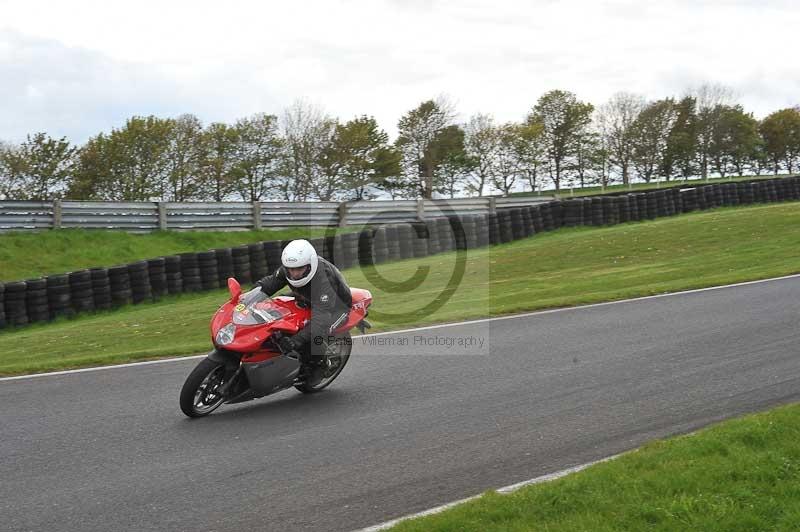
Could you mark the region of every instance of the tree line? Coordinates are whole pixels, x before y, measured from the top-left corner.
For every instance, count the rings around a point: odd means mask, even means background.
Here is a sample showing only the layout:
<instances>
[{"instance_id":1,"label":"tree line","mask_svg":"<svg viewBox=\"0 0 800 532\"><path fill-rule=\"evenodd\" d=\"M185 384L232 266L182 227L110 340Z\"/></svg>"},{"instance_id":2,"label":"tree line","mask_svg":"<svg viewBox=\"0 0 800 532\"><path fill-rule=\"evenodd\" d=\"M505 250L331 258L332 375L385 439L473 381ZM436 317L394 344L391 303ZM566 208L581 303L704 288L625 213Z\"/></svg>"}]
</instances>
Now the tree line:
<instances>
[{"instance_id":1,"label":"tree line","mask_svg":"<svg viewBox=\"0 0 800 532\"><path fill-rule=\"evenodd\" d=\"M126 201L259 200L280 199L293 201L365 199L384 192L396 198L479 196L497 191L506 194L521 187L535 190L639 181L686 179L700 177L792 172L800 168L800 107L781 109L759 121L733 100L730 90L718 85L704 85L682 96L649 101L637 94L617 93L598 108L564 89L546 92L519 122L499 123L490 115L480 113L459 124L454 104L442 97L423 102L400 117L394 143L373 117L364 115L342 123L313 105L298 100L280 116L259 113L229 124L218 122L205 125L191 113L174 118L132 116L122 127L92 137L80 147L40 132L30 135L20 145L0 144L0 199L50 200L55 198Z\"/></svg>"}]
</instances>

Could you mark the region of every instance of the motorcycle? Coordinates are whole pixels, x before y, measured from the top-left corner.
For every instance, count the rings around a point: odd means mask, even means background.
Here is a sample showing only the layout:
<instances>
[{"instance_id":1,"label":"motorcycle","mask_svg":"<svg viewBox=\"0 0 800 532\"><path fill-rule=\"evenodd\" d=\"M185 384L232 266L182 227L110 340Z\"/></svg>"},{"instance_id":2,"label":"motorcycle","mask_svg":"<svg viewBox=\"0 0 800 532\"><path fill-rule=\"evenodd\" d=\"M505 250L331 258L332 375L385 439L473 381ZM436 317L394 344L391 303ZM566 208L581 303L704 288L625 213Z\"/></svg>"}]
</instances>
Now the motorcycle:
<instances>
[{"instance_id":1,"label":"motorcycle","mask_svg":"<svg viewBox=\"0 0 800 532\"><path fill-rule=\"evenodd\" d=\"M371 325L365 320L373 297L367 289L351 288L352 304L346 321L325 338L315 338L323 355L314 362L322 366L322 379L317 382L310 382L298 358L282 351L278 341L285 334L295 334L309 321L311 310L301 306L290 296L269 297L258 287L244 294L235 278L228 278L230 298L213 316L211 324L211 336L214 348L194 369L187 378L180 393L180 408L187 416L194 418L206 416L223 404L240 403L269 395L293 387L303 393L316 393L330 385L342 371L349 359L352 348L351 329L358 328L362 333Z\"/></svg>"}]
</instances>

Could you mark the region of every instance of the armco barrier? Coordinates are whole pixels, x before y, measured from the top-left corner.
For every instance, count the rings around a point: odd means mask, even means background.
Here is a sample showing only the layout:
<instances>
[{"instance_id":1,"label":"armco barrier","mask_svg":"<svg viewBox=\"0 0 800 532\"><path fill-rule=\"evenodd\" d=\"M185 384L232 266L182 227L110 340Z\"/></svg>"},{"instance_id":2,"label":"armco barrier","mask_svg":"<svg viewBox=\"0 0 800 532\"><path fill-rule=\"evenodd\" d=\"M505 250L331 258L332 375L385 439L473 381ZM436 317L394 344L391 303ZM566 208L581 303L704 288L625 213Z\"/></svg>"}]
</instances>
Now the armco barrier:
<instances>
[{"instance_id":1,"label":"armco barrier","mask_svg":"<svg viewBox=\"0 0 800 532\"><path fill-rule=\"evenodd\" d=\"M492 212L478 212L468 209L458 212L441 201L432 205L442 216L421 221L412 219L381 225L367 225L360 231L311 239L318 252L341 268L430 255L457 249L464 250L507 242L563 226L604 225L643 220L723 206L758 203L800 200L800 176L773 180L705 185L680 189L661 189L609 196L586 197L528 205L510 202ZM95 268L23 281L0 283L0 328L50 320L58 317L157 300L164 295L223 288L228 277L233 276L243 283L250 283L278 268L282 249L289 240L261 242L229 248L157 258L109 268ZM44 208L40 202L17 202ZM139 212L136 223L143 223Z\"/></svg>"}]
</instances>

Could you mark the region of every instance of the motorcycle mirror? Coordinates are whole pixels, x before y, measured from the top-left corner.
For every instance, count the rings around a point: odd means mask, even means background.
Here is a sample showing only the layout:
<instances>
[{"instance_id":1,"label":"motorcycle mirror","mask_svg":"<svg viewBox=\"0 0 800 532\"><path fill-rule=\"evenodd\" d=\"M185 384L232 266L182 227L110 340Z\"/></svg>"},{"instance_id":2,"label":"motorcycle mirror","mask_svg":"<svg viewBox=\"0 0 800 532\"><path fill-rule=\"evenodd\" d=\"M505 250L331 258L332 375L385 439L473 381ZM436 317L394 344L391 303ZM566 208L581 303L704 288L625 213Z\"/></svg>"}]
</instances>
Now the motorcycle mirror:
<instances>
[{"instance_id":1,"label":"motorcycle mirror","mask_svg":"<svg viewBox=\"0 0 800 532\"><path fill-rule=\"evenodd\" d=\"M228 280L228 287L231 297L231 302L233 303L237 302L241 294L241 287L238 281L235 278L231 277Z\"/></svg>"}]
</instances>

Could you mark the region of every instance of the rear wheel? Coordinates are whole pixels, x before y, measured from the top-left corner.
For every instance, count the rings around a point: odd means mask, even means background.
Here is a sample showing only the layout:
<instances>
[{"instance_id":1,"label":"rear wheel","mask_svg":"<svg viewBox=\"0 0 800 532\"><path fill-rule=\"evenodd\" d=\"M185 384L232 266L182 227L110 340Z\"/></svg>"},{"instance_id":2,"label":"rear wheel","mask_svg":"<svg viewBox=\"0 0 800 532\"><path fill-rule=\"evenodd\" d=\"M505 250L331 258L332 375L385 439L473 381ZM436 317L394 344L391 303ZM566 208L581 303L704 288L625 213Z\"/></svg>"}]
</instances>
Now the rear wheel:
<instances>
[{"instance_id":1,"label":"rear wheel","mask_svg":"<svg viewBox=\"0 0 800 532\"><path fill-rule=\"evenodd\" d=\"M203 359L187 377L180 394L180 408L188 416L193 418L206 416L222 404L225 397L217 392L224 382L226 370L224 364L208 359Z\"/></svg>"},{"instance_id":2,"label":"rear wheel","mask_svg":"<svg viewBox=\"0 0 800 532\"><path fill-rule=\"evenodd\" d=\"M323 366L323 373L322 378L316 385L311 385L310 383L302 382L295 385L296 389L304 393L315 393L320 391L329 385L341 372L349 359L352 348L352 340L349 334L336 337L335 341L331 343L325 342L325 350L322 362Z\"/></svg>"}]
</instances>

